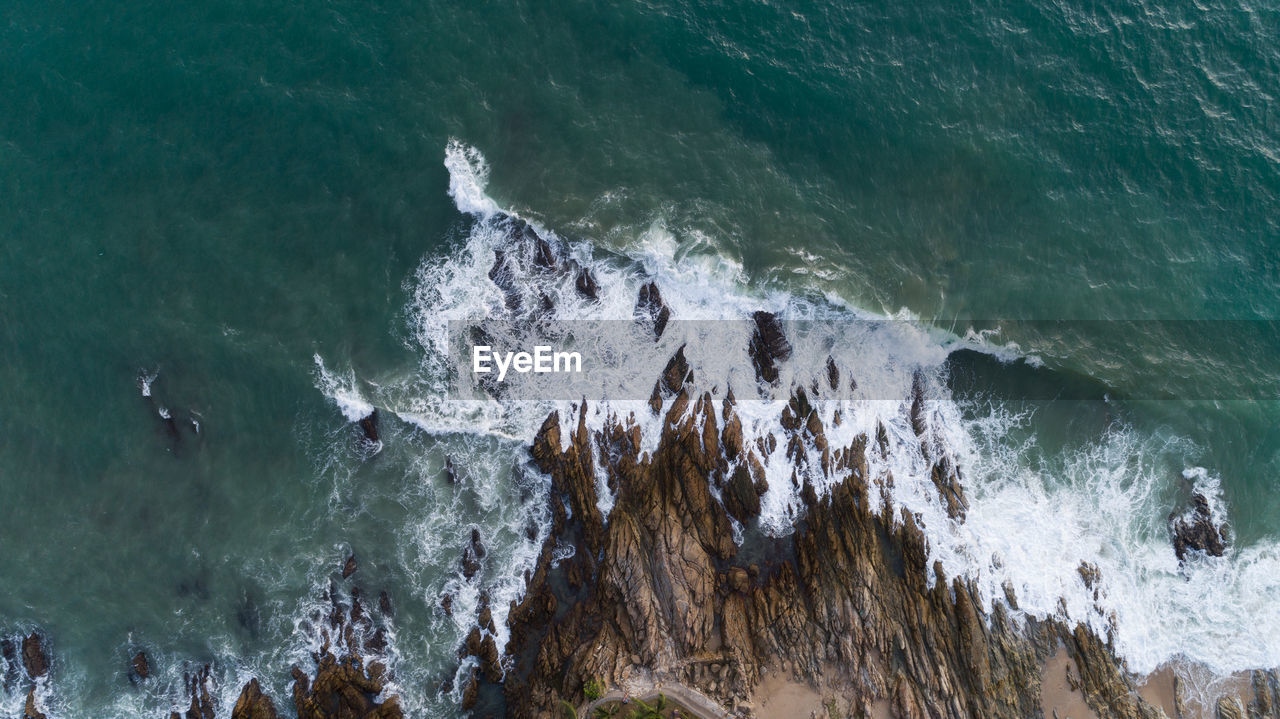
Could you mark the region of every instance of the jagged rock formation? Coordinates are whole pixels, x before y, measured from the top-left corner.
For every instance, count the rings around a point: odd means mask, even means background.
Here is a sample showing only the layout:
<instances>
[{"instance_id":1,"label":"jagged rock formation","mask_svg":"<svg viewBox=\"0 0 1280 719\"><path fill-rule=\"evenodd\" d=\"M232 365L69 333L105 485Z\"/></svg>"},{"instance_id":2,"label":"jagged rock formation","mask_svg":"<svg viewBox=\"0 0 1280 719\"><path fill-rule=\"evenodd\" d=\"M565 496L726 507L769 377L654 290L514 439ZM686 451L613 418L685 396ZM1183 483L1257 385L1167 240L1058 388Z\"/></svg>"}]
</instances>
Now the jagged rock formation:
<instances>
[{"instance_id":1,"label":"jagged rock formation","mask_svg":"<svg viewBox=\"0 0 1280 719\"><path fill-rule=\"evenodd\" d=\"M198 668L194 674L188 672L184 677L184 683L189 701L189 708L185 713L171 712L170 719L215 719L216 713L215 701L210 691L212 683L210 666L206 664Z\"/></svg>"},{"instance_id":2,"label":"jagged rock formation","mask_svg":"<svg viewBox=\"0 0 1280 719\"><path fill-rule=\"evenodd\" d=\"M749 345L749 351L758 379L769 384L777 383L779 377L777 363L790 357L792 349L783 331L781 323L773 313L758 310L752 316L755 326Z\"/></svg>"},{"instance_id":3,"label":"jagged rock formation","mask_svg":"<svg viewBox=\"0 0 1280 719\"><path fill-rule=\"evenodd\" d=\"M1183 562L1190 551L1203 552L1212 556L1223 556L1227 545L1227 536L1218 519L1213 516L1208 500L1203 494L1196 492L1192 498L1192 508L1182 515L1175 514L1170 517L1169 524L1173 547L1178 560Z\"/></svg>"},{"instance_id":4,"label":"jagged rock formation","mask_svg":"<svg viewBox=\"0 0 1280 719\"><path fill-rule=\"evenodd\" d=\"M41 677L48 673L49 661L44 645L44 637L37 632L32 632L22 640L21 652L23 665L29 677L33 679Z\"/></svg>"},{"instance_id":5,"label":"jagged rock formation","mask_svg":"<svg viewBox=\"0 0 1280 719\"><path fill-rule=\"evenodd\" d=\"M233 709L230 719L278 719L278 715L272 702L262 691L257 679L251 680L244 688Z\"/></svg>"},{"instance_id":6,"label":"jagged rock formation","mask_svg":"<svg viewBox=\"0 0 1280 719\"><path fill-rule=\"evenodd\" d=\"M671 312L663 300L656 284L651 281L642 286L639 291L635 311L636 318L651 325L656 338L660 338L670 320Z\"/></svg>"},{"instance_id":7,"label":"jagged rock formation","mask_svg":"<svg viewBox=\"0 0 1280 719\"><path fill-rule=\"evenodd\" d=\"M553 526L523 600L511 606L504 689L509 717L558 717L560 699L581 700L583 683L592 678L612 687L640 678L678 683L697 689L743 717L752 714L747 698L767 671L837 686L856 717L887 711L895 717L1040 717L1041 666L1063 646L1079 669L1076 686L1099 717L1154 718L1164 714L1138 696L1133 682L1106 642L1084 627L1052 621L1017 627L1000 604L988 616L970 584L927 565L927 542L912 513L897 508L870 475L866 453L886 450L883 427L875 444L862 435L846 447L828 447L822 420L798 390L782 415L782 441L795 462L816 448L824 472L839 479L824 497L806 483L800 490L805 509L792 536L765 542L764 559L740 557L729 518L746 523L758 514L764 479L756 449L745 445L731 398L718 414L709 395L691 396L688 387L670 387L688 374L674 357L658 386L678 391L663 420L661 440L652 455L641 453L639 427L613 416L599 432L587 430L585 403L575 432L563 438L558 415L547 418L532 447L532 459L551 477ZM965 503L953 462L930 438L923 397L918 391L909 411L941 497L953 516L962 517ZM472 679L495 682L495 661L485 633L475 631L464 649L488 667ZM594 445L616 498L606 523L598 509ZM773 318L757 318L761 357L780 357ZM572 542L578 552L553 569L550 553L557 542Z\"/></svg>"},{"instance_id":8,"label":"jagged rock formation","mask_svg":"<svg viewBox=\"0 0 1280 719\"><path fill-rule=\"evenodd\" d=\"M399 698L394 696L378 701L384 689L387 670L382 662L375 660L366 665L363 657L368 654L381 654L387 648L383 629L376 628L362 602L359 587L352 587L350 605L343 604L336 585L329 590L330 610L327 616L317 616L312 619L323 643L314 656L316 667L312 677L295 665L290 672L294 680L292 698L298 719L403 719ZM203 665L193 673L187 674L184 681L189 707L184 713L172 712L169 719L216 719L218 709L212 690L214 681L210 665ZM230 714L231 719L280 719L274 704L255 677L244 686ZM379 606L390 607L390 599L380 599Z\"/></svg>"},{"instance_id":9,"label":"jagged rock formation","mask_svg":"<svg viewBox=\"0 0 1280 719\"><path fill-rule=\"evenodd\" d=\"M0 658L3 658L6 669L3 678L3 688L6 693L11 693L23 686L26 690L22 719L47 719L40 708L36 696L36 681L49 675L50 662L44 636L37 631L24 636L0 638Z\"/></svg>"}]
</instances>

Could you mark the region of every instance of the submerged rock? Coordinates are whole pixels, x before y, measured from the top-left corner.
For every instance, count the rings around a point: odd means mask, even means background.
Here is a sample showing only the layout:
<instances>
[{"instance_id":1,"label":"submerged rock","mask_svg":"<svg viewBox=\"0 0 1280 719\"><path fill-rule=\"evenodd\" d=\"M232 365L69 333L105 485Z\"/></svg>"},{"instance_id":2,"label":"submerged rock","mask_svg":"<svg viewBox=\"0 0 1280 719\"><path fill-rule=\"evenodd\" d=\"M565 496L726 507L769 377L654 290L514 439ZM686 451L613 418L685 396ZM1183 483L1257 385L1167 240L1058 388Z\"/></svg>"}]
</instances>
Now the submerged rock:
<instances>
[{"instance_id":1,"label":"submerged rock","mask_svg":"<svg viewBox=\"0 0 1280 719\"><path fill-rule=\"evenodd\" d=\"M186 692L189 699L189 709L184 713L180 714L175 711L170 714L170 719L215 719L216 713L214 699L209 690L212 683L210 666L206 664L201 667L193 674L184 675L184 683Z\"/></svg>"},{"instance_id":2,"label":"submerged rock","mask_svg":"<svg viewBox=\"0 0 1280 719\"><path fill-rule=\"evenodd\" d=\"M501 249L494 249L495 259L487 275L490 280L503 292L505 305L509 310L518 311L522 305L520 290L516 285L514 273L508 265L507 253Z\"/></svg>"},{"instance_id":3,"label":"submerged rock","mask_svg":"<svg viewBox=\"0 0 1280 719\"><path fill-rule=\"evenodd\" d=\"M20 665L18 643L13 638L5 637L0 639L0 658L3 658L6 669L3 679L3 687L6 692L12 692L19 678L19 671Z\"/></svg>"}]
</instances>

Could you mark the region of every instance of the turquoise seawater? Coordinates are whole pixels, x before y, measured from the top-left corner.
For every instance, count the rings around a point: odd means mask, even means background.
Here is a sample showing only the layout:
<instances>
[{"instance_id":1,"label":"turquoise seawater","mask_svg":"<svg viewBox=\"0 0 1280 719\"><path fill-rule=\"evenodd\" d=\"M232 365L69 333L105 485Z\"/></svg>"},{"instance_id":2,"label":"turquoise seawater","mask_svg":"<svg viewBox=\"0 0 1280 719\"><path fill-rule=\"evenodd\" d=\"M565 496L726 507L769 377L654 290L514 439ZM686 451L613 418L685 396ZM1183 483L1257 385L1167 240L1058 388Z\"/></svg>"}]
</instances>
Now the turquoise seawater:
<instances>
[{"instance_id":1,"label":"turquoise seawater","mask_svg":"<svg viewBox=\"0 0 1280 719\"><path fill-rule=\"evenodd\" d=\"M446 590L475 605L477 588L458 588L457 555L476 526L491 550L483 582L497 596L512 597L529 556L526 527L539 526L542 484L518 460L526 432L451 416L432 395L430 344L422 334L436 307L467 308L467 291L487 281L466 259L484 240L449 188L488 169L487 198L540 224L611 266L665 267L663 291L690 306L710 286L774 308L807 301L879 316L912 317L959 335L976 319L1052 370L1104 386L1115 402L1038 409L1034 421L989 424L974 410L973 494L989 501L972 530L1002 537L997 515L1025 489L1044 523L1065 526L1081 557L1110 559L1131 661L1142 671L1182 656L1224 671L1280 663L1280 644L1242 628L1279 626L1280 372L1271 325L1215 321L1276 321L1280 295L1280 6L1273 2L981 2L784 4L761 2L494 3L301 1L113 2L3 3L0 47L0 634L43 628L57 659L46 697L58 717L158 716L180 698L184 662L212 662L231 696L251 673L286 698L289 667L315 639L301 622L352 550L366 593L386 589L395 603L397 687L420 715L453 713L454 697L438 691L471 620L438 609ZM1196 476L1223 502L1237 543L1229 556L1182 578L1157 556L1166 515L1179 508ZM357 396L383 409L383 451L363 453L339 401ZM140 647L152 654L161 679L138 689L126 679L127 658ZM1202 324L1096 322L1045 335L1024 320L1211 320ZM441 472L445 456L463 458L455 486ZM990 382L1017 381L996 366Z\"/></svg>"}]
</instances>

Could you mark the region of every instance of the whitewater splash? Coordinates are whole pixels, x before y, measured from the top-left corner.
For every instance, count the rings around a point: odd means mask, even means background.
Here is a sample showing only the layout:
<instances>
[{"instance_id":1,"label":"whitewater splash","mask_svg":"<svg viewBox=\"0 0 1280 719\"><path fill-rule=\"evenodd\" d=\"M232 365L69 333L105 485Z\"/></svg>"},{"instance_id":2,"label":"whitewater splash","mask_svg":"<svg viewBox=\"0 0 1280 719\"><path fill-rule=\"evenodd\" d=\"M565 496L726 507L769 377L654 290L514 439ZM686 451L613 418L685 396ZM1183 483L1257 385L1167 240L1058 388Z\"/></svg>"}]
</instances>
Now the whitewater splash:
<instances>
[{"instance_id":1,"label":"whitewater splash","mask_svg":"<svg viewBox=\"0 0 1280 719\"><path fill-rule=\"evenodd\" d=\"M579 421L579 404L553 400L448 400L451 364L448 322L488 318L520 322L544 311L557 320L632 320L639 287L654 280L674 318L685 320L741 319L760 309L782 317L797 357L833 357L843 376L867 386L901 387L901 400L870 398L850 384L827 391L815 402L833 447L848 444L856 435L882 436L891 450L869 453L872 473L887 489L892 502L914 513L929 539L930 563L939 562L947 575L971 578L988 607L1014 593L1019 605L1010 615L1082 622L1111 641L1133 671L1145 674L1168 662L1195 661L1220 674L1280 664L1280 549L1273 541L1231 547L1223 558L1195 555L1179 565L1167 534L1170 465L1195 454L1191 441L1148 436L1116 421L1085 446L1054 454L1035 441L1036 406L958 401L947 392L947 356L960 347L1038 365L1036 357L1015 346L998 346L986 332L947 333L916 322L906 313L851 333L858 320L886 319L851 306L839 297L752 284L739 266L703 249L715 246L698 237L684 243L658 221L625 248L609 250L586 241L568 242L534 220L506 212L486 192L489 170L480 151L452 141L446 149L450 196L474 221L466 242L449 256L427 258L410 283L409 331L421 361L413 378L378 386L378 401L406 424L447 441L451 450L485 477L484 501L497 502L510 493L511 453L523 454L549 412L559 410L565 438ZM659 340L673 352L684 343L697 390L710 392L718 409L732 386L748 445L777 433L782 411L793 390L823 383L799 362L783 363L776 388L755 383L744 338L724 351L713 351L675 331ZM523 591L522 573L533 566L546 531L545 486L526 476L520 509L502 515L511 549L481 588L456 575L426 590L455 596L456 639L468 631L482 592L490 592L501 646L506 640L506 606ZM776 536L790 532L800 507L793 471L823 493L833 481L815 460L796 466L780 446L762 458L770 488L762 499L761 530ZM489 278L497 252L514 252L511 222L526 222L559 258L590 271L599 287L595 298L575 290L573 273L544 272L511 260L505 290ZM911 387L921 376L930 443L955 458L970 505L963 519L953 519L940 499L910 417ZM598 429L612 414L639 425L650 452L660 434L659 418L643 401L627 398L588 403L585 422ZM317 359L317 384L353 422L373 405L357 391L355 375L334 375ZM433 565L448 555L431 533L456 524L448 504L422 524L422 561ZM1217 480L1209 470L1178 466L1213 505L1220 516L1227 516ZM629 339L612 337L600 352L626 352ZM613 497L599 477L600 509L607 515ZM1081 567L1096 567L1101 580L1090 583Z\"/></svg>"}]
</instances>

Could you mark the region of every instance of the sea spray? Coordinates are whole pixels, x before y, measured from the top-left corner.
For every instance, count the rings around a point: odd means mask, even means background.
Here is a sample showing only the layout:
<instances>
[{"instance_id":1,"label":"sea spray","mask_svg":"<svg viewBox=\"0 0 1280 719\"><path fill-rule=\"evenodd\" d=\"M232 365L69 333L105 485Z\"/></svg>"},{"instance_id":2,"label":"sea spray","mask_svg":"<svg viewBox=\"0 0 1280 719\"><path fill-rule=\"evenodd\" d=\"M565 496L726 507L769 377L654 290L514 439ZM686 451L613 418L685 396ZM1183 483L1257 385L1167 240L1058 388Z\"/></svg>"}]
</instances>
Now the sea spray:
<instances>
[{"instance_id":1,"label":"sea spray","mask_svg":"<svg viewBox=\"0 0 1280 719\"><path fill-rule=\"evenodd\" d=\"M1037 357L1012 345L997 345L989 333L949 334L899 317L894 329L856 338L795 336L799 353L830 352L861 380L875 373L874 386L902 386L902 400L865 399L850 391L816 403L834 447L882 428L892 447L882 460L873 452L872 470L880 482L892 474L891 500L917 515L930 540L930 564L937 560L949 575L973 578L987 603L1003 601L1005 586L1014 587L1022 615L1083 621L1113 641L1132 669L1143 673L1177 657L1201 661L1221 672L1280 664L1280 646L1259 637L1280 636L1279 619L1266 609L1280 598L1280 561L1271 542L1240 548L1224 559L1199 558L1180 567L1161 523L1169 511L1158 489L1168 482L1170 456L1189 456L1190 440L1149 438L1118 419L1096 439L1058 455L1041 448L1035 438L1036 407L955 399L946 391L945 359L956 347L972 347L1004 358ZM591 260L587 266L601 278L601 301L589 304L568 291L566 278L529 273L516 281L529 292L551 290L558 318L630 319L639 285L656 277L674 316L681 319L738 319L757 308L777 312L791 324L800 320L846 326L852 320L877 317L828 296L806 296L744 283L739 267L679 255L671 234L659 222L633 249ZM486 278L496 250L509 248L500 208L482 191L489 171L478 151L452 142L445 152L458 209L475 216L472 234L455 257L428 259L416 277L410 326L423 353L421 385L446 388L445 366L446 320L510 315L500 291ZM565 401L453 403L420 396L406 418L434 431L459 431L529 440L549 411L559 410L565 437L577 426L579 404ZM734 378L747 442L775 433L787 395L822 378L787 374L801 363L786 363L778 386L759 398L749 397L748 364L732 352L699 354L693 342L688 355L700 391L717 391L716 403ZM910 377L924 373L929 430L940 445L956 455L971 502L963 521L950 517L937 496L909 416ZM777 449L763 460L770 481L760 522L766 533L787 533L799 508L787 458ZM598 428L610 413L640 425L647 443L660 433L646 408L612 402L588 403L587 424ZM601 254L585 241L567 242L535 224L537 231L576 258ZM1092 589L1080 578L1082 561L1099 567L1101 584ZM823 491L834 478L813 475L814 487ZM831 420L838 410L843 418L838 429ZM1009 436L1029 437L1010 446Z\"/></svg>"}]
</instances>

